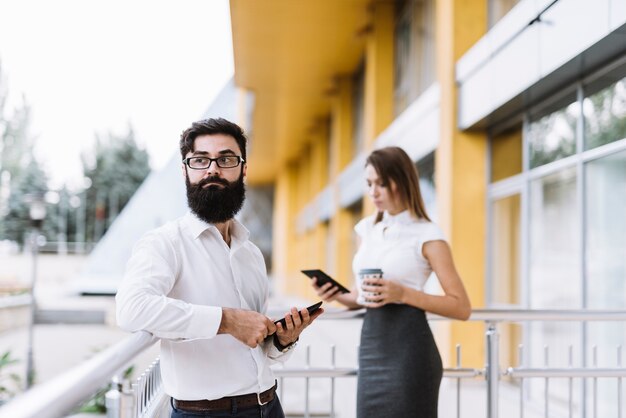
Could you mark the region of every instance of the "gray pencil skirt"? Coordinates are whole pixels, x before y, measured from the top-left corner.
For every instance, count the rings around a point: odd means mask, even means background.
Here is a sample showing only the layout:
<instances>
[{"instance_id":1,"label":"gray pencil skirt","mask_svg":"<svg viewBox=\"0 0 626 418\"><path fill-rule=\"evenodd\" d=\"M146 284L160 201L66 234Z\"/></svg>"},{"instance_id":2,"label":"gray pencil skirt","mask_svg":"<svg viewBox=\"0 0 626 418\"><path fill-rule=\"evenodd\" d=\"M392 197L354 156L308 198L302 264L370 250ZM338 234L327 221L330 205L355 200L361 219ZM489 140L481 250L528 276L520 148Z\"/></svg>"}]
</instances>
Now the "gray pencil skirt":
<instances>
[{"instance_id":1,"label":"gray pencil skirt","mask_svg":"<svg viewBox=\"0 0 626 418\"><path fill-rule=\"evenodd\" d=\"M407 305L391 304L378 308L366 310L362 329L359 356L359 370L357 390L357 418L437 418L437 412L439 388L443 371L441 359L431 331L426 319L424 311Z\"/></svg>"}]
</instances>

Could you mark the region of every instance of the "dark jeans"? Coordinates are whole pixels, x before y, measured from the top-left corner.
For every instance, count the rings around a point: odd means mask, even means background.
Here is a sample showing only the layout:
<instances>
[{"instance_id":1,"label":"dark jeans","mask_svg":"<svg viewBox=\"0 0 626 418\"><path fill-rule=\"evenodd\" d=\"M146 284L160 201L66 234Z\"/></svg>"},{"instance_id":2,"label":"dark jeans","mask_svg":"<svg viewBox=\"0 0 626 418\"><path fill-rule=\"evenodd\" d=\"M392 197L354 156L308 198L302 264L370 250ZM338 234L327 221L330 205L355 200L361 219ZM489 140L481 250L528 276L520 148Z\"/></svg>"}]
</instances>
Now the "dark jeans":
<instances>
[{"instance_id":1,"label":"dark jeans","mask_svg":"<svg viewBox=\"0 0 626 418\"><path fill-rule=\"evenodd\" d=\"M234 404L232 409L228 411L210 412L203 413L201 412L194 412L177 409L172 406L171 418L225 418L229 417L246 418L286 418L277 395L273 400L262 406L255 406L242 409L238 409Z\"/></svg>"}]
</instances>

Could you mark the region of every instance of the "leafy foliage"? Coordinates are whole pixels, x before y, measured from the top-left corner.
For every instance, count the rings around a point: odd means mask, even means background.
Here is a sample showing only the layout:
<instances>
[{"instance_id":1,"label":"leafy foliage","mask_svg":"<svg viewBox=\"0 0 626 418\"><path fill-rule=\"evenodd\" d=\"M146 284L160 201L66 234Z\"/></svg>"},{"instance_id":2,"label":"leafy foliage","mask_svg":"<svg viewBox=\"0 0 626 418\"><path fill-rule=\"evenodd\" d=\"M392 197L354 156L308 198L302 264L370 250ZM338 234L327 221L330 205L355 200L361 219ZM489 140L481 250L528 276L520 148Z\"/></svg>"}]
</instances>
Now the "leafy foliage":
<instances>
[{"instance_id":1,"label":"leafy foliage","mask_svg":"<svg viewBox=\"0 0 626 418\"><path fill-rule=\"evenodd\" d=\"M92 398L87 401L80 407L79 411L86 413L106 413L106 393L112 388L112 384L109 384L104 387L100 389L96 392ZM130 381L134 370L134 366L131 366L124 370L122 377L123 381Z\"/></svg>"},{"instance_id":2,"label":"leafy foliage","mask_svg":"<svg viewBox=\"0 0 626 418\"><path fill-rule=\"evenodd\" d=\"M576 144L575 137L577 120L579 116L577 112L576 103L560 109L537 120L532 122L529 129L530 163L531 167L537 167L574 154L576 150Z\"/></svg>"},{"instance_id":3,"label":"leafy foliage","mask_svg":"<svg viewBox=\"0 0 626 418\"><path fill-rule=\"evenodd\" d=\"M0 209L2 217L0 224L0 239L7 239L18 242L23 244L26 231L29 229L29 207L25 200L25 195L32 193L47 191L47 176L35 159L33 152L34 138L29 134L30 114L30 109L23 98L23 104L14 109L9 116L6 107L8 89L0 66L0 175L9 178L10 195L7 190L0 190ZM1 188L7 185L0 183ZM2 200L8 196L7 202Z\"/></svg>"},{"instance_id":4,"label":"leafy foliage","mask_svg":"<svg viewBox=\"0 0 626 418\"><path fill-rule=\"evenodd\" d=\"M18 363L20 361L12 357L11 351L5 351L0 357L0 403L4 403L15 395L15 389L21 387L21 377L15 373L6 373L6 368L11 365Z\"/></svg>"},{"instance_id":5,"label":"leafy foliage","mask_svg":"<svg viewBox=\"0 0 626 418\"><path fill-rule=\"evenodd\" d=\"M626 137L626 78L617 82L585 99L586 118L585 123L585 130L587 143L586 148L589 149L604 145Z\"/></svg>"},{"instance_id":6,"label":"leafy foliage","mask_svg":"<svg viewBox=\"0 0 626 418\"><path fill-rule=\"evenodd\" d=\"M72 192L64 187L58 191L58 202L47 203L47 215L41 231L48 241L57 241L60 233L64 233L66 241L78 241L97 242L143 181L150 171L147 151L137 146L131 125L123 136L110 133L104 138L97 137L93 151L82 156L84 176L90 180L91 186L85 191ZM47 175L33 154L35 140L29 133L31 114L30 108L26 103L8 112L7 105L8 89L0 67L0 240L9 240L24 244L30 229L29 205L25 200L26 195L34 193L48 192ZM78 234L79 224L84 233Z\"/></svg>"},{"instance_id":7,"label":"leafy foliage","mask_svg":"<svg viewBox=\"0 0 626 418\"><path fill-rule=\"evenodd\" d=\"M97 138L93 158L83 155L84 176L91 180L91 186L87 191L87 213L94 217L88 219L87 230L87 236L95 242L103 235L113 219L124 207L150 171L149 162L147 151L138 147L132 127L130 125L126 134L120 136L110 133L106 139Z\"/></svg>"}]
</instances>

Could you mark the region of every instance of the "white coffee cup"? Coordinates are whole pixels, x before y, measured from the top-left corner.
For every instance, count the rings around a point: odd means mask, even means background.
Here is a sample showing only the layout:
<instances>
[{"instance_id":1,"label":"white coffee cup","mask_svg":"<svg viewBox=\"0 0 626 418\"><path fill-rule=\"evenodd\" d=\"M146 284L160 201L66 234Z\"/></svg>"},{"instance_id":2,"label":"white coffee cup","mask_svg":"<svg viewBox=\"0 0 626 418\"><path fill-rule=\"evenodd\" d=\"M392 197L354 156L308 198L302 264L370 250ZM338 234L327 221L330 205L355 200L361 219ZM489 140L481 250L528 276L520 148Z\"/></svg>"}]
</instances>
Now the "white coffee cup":
<instances>
[{"instance_id":1,"label":"white coffee cup","mask_svg":"<svg viewBox=\"0 0 626 418\"><path fill-rule=\"evenodd\" d=\"M380 294L376 292L370 292L362 290L363 283L365 279L378 278L383 278L383 273L381 269L373 268L369 269L363 269L359 270L357 278L358 280L358 284L357 288L358 292L357 303L364 305L375 302L377 298L374 298Z\"/></svg>"}]
</instances>

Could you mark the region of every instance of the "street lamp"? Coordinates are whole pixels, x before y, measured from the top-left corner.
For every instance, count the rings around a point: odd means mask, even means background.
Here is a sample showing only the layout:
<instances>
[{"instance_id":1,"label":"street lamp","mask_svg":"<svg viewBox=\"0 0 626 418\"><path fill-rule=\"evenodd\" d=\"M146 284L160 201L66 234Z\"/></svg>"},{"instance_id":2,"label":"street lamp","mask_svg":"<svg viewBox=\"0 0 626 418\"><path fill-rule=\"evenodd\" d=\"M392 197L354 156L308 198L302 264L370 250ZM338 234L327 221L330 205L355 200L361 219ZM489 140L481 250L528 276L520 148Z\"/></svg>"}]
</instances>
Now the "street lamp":
<instances>
[{"instance_id":1,"label":"street lamp","mask_svg":"<svg viewBox=\"0 0 626 418\"><path fill-rule=\"evenodd\" d=\"M30 388L33 384L34 380L33 340L36 312L37 308L35 294L35 287L37 275L37 260L41 227L46 216L46 205L45 198L43 193L33 193L25 196L25 202L29 204L29 217L31 222L30 247L32 257L31 278L31 319L29 327L28 336L27 368L26 373L26 389Z\"/></svg>"}]
</instances>

